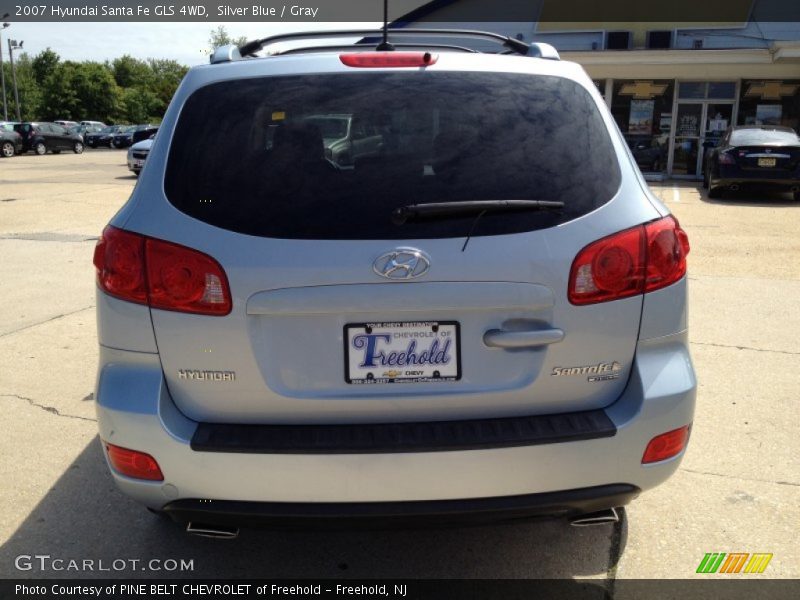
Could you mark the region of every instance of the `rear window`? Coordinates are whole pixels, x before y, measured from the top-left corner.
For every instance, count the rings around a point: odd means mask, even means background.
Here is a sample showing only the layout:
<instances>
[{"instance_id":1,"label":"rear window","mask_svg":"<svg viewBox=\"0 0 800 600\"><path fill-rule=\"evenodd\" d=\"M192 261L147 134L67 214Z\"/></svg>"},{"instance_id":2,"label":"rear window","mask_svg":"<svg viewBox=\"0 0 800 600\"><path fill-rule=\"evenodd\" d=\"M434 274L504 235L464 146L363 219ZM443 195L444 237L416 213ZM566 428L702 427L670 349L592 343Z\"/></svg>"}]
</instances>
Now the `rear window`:
<instances>
[{"instance_id":1,"label":"rear window","mask_svg":"<svg viewBox=\"0 0 800 600\"><path fill-rule=\"evenodd\" d=\"M470 230L475 215L393 224L391 210L409 204L479 200L561 200L566 208L557 212L486 213L472 234L478 236L517 233L556 225L583 215L610 200L620 185L620 170L606 127L590 94L577 83L560 77L495 73L411 72L371 73L276 77L227 81L200 88L186 102L174 133L165 176L165 191L170 202L184 213L215 226L249 235L301 239L408 239L461 237Z\"/></svg>"},{"instance_id":2,"label":"rear window","mask_svg":"<svg viewBox=\"0 0 800 600\"><path fill-rule=\"evenodd\" d=\"M789 144L797 144L799 141L797 134L791 131L754 129L745 129L741 130L734 130L731 134L731 139L730 143L734 145L751 145L780 143Z\"/></svg>"}]
</instances>

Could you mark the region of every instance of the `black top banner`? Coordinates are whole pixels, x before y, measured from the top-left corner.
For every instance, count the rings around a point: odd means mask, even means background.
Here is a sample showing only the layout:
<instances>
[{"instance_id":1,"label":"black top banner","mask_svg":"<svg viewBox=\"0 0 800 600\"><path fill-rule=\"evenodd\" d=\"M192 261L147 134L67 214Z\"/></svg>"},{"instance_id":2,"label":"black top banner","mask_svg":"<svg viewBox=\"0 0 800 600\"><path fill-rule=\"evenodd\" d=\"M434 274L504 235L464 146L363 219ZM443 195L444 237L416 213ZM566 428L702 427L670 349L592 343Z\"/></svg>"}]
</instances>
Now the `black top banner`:
<instances>
[{"instance_id":1,"label":"black top banner","mask_svg":"<svg viewBox=\"0 0 800 600\"><path fill-rule=\"evenodd\" d=\"M388 4L388 20L397 27L422 22L450 23L487 22L606 23L655 22L675 24L685 22L725 25L745 23L750 20L766 22L800 22L800 2L789 0L664 0L494 0L390 0ZM384 17L384 0L298 0L294 2L278 0L189 0L169 1L127 0L108 2L89 0L42 0L38 1L0 0L0 20L12 22L125 22L330 22L381 22Z\"/></svg>"}]
</instances>

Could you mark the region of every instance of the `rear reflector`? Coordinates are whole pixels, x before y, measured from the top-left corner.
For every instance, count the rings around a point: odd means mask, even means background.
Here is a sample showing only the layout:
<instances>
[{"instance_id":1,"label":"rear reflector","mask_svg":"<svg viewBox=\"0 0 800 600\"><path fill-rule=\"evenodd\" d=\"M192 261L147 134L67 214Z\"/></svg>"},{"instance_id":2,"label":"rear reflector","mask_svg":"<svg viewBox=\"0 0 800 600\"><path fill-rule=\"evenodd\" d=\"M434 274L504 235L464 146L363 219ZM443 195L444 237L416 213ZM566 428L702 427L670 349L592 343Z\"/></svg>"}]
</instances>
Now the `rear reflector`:
<instances>
[{"instance_id":1,"label":"rear reflector","mask_svg":"<svg viewBox=\"0 0 800 600\"><path fill-rule=\"evenodd\" d=\"M109 460L113 468L121 474L132 478L156 481L163 481L164 477L156 460L148 454L116 446L106 443L105 445Z\"/></svg>"},{"instance_id":2,"label":"rear reflector","mask_svg":"<svg viewBox=\"0 0 800 600\"><path fill-rule=\"evenodd\" d=\"M216 316L228 315L232 307L231 295L224 270L213 258L196 250L161 240L150 238L108 226L104 231L95 249L94 258L100 288L109 294L124 300L148 305L159 309Z\"/></svg>"},{"instance_id":3,"label":"rear reflector","mask_svg":"<svg viewBox=\"0 0 800 600\"><path fill-rule=\"evenodd\" d=\"M426 52L402 52L393 51L389 52L365 52L341 54L340 59L343 64L350 67L367 68L415 67L423 67L431 65L437 62L439 55Z\"/></svg>"},{"instance_id":4,"label":"rear reflector","mask_svg":"<svg viewBox=\"0 0 800 600\"><path fill-rule=\"evenodd\" d=\"M670 431L655 437L649 442L642 458L642 464L652 463L662 461L673 457L682 452L686 445L689 437L690 425L686 425L678 429Z\"/></svg>"},{"instance_id":5,"label":"rear reflector","mask_svg":"<svg viewBox=\"0 0 800 600\"><path fill-rule=\"evenodd\" d=\"M674 217L668 216L652 222L619 232L590 244L580 251L573 262L570 274L568 296L571 303L581 305L610 301L653 291L667 286L681 279L686 271L686 256L690 250L687 236Z\"/></svg>"}]
</instances>

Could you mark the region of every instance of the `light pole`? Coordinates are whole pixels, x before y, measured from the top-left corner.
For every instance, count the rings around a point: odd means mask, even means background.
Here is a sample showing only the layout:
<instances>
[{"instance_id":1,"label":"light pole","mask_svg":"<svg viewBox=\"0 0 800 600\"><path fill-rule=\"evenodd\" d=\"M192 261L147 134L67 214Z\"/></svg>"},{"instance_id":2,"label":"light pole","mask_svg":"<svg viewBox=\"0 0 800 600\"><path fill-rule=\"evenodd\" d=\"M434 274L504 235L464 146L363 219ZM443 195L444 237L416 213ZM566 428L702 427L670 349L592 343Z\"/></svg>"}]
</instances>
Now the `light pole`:
<instances>
[{"instance_id":1,"label":"light pole","mask_svg":"<svg viewBox=\"0 0 800 600\"><path fill-rule=\"evenodd\" d=\"M17 83L13 58L13 49L22 49L24 41L20 41L18 45L16 40L8 39L9 54L13 83L15 102L17 121L21 123L21 115L18 91Z\"/></svg>"},{"instance_id":2,"label":"light pole","mask_svg":"<svg viewBox=\"0 0 800 600\"><path fill-rule=\"evenodd\" d=\"M6 92L5 86L2 53L2 30L10 26L10 23L4 22L0 28L0 87L2 87L3 109L3 116L4 120L8 121ZM0 20L6 19L9 15L7 12Z\"/></svg>"}]
</instances>

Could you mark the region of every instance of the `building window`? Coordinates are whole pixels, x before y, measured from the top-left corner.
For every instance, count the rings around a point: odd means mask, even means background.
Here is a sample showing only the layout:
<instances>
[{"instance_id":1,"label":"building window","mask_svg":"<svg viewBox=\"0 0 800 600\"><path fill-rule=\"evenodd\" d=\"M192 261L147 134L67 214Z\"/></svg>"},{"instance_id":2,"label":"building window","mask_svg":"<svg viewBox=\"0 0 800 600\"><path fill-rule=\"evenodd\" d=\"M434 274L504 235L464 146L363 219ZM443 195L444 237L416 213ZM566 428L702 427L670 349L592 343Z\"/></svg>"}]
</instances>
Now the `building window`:
<instances>
[{"instance_id":1,"label":"building window","mask_svg":"<svg viewBox=\"0 0 800 600\"><path fill-rule=\"evenodd\" d=\"M606 49L613 50L625 50L630 48L631 44L631 33L628 31L614 31L606 33Z\"/></svg>"},{"instance_id":2,"label":"building window","mask_svg":"<svg viewBox=\"0 0 800 600\"><path fill-rule=\"evenodd\" d=\"M661 31L649 31L647 35L647 48L652 49L667 49L672 47L672 31L666 30Z\"/></svg>"},{"instance_id":3,"label":"building window","mask_svg":"<svg viewBox=\"0 0 800 600\"><path fill-rule=\"evenodd\" d=\"M611 111L631 150L641 171L660 172L666 169L673 108L674 86L673 80L614 80Z\"/></svg>"},{"instance_id":4,"label":"building window","mask_svg":"<svg viewBox=\"0 0 800 600\"><path fill-rule=\"evenodd\" d=\"M779 125L793 128L796 132L800 126L800 80L744 80L742 83L739 103L738 124L743 125Z\"/></svg>"}]
</instances>

